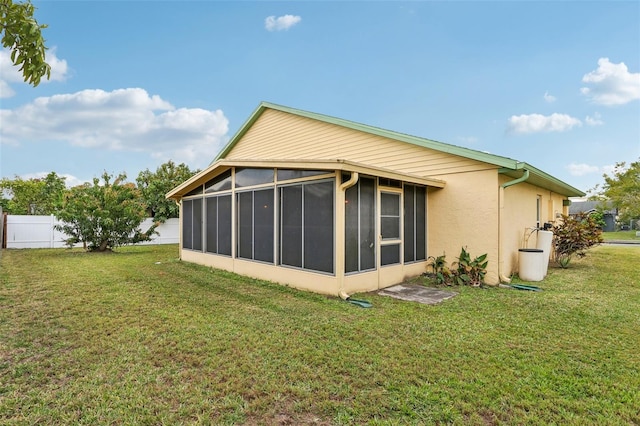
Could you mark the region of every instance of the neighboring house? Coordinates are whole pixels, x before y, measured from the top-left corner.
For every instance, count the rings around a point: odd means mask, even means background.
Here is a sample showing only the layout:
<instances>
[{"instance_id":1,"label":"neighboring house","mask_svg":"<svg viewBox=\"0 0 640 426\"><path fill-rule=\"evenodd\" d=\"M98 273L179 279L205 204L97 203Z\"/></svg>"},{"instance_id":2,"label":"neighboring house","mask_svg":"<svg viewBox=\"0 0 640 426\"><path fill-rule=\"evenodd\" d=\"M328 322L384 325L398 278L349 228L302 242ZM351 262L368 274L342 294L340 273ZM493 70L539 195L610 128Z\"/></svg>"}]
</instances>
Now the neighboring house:
<instances>
[{"instance_id":1,"label":"neighboring house","mask_svg":"<svg viewBox=\"0 0 640 426\"><path fill-rule=\"evenodd\" d=\"M615 231L617 209L611 205L606 205L607 209L602 210L602 202L598 201L577 201L573 200L569 209L569 215L575 215L582 213L590 214L597 211L602 211L603 217L605 224L603 228L603 232L611 232Z\"/></svg>"},{"instance_id":2,"label":"neighboring house","mask_svg":"<svg viewBox=\"0 0 640 426\"><path fill-rule=\"evenodd\" d=\"M463 246L474 256L488 253L487 283L496 284L518 270L518 249L522 248L525 234L568 211L569 197L584 196L583 192L526 163L495 155L381 129L341 119L262 102L210 166L166 195L182 204L180 259L321 293L341 296L384 288L425 272L429 256L447 255L447 262L454 262ZM526 240L530 247L535 247L535 234Z\"/></svg>"}]
</instances>

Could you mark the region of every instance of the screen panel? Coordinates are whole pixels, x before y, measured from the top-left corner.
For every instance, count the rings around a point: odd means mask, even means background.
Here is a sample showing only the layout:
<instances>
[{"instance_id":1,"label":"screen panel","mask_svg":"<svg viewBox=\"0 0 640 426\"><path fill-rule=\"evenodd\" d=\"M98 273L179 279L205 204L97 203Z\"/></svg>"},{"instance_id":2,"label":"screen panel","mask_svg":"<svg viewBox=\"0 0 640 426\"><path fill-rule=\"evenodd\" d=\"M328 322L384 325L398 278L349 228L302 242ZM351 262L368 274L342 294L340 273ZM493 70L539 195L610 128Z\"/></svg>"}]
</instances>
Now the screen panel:
<instances>
[{"instance_id":1,"label":"screen panel","mask_svg":"<svg viewBox=\"0 0 640 426\"><path fill-rule=\"evenodd\" d=\"M304 185L304 259L303 268L332 273L333 272L334 244L334 183L331 181Z\"/></svg>"},{"instance_id":2,"label":"screen panel","mask_svg":"<svg viewBox=\"0 0 640 426\"><path fill-rule=\"evenodd\" d=\"M281 203L281 220L280 239L281 243L280 264L298 267L302 267L302 238L303 234L302 229L303 222L302 209L302 185L280 187Z\"/></svg>"},{"instance_id":3,"label":"screen panel","mask_svg":"<svg viewBox=\"0 0 640 426\"><path fill-rule=\"evenodd\" d=\"M218 201L217 197L211 197L206 198L206 202L205 206L206 208L206 251L210 253L218 253L217 235L218 221L218 216L217 212L218 208Z\"/></svg>"},{"instance_id":4,"label":"screen panel","mask_svg":"<svg viewBox=\"0 0 640 426\"><path fill-rule=\"evenodd\" d=\"M218 199L218 254L222 254L231 256L232 252L232 198L230 194L229 195L219 196Z\"/></svg>"},{"instance_id":5,"label":"screen panel","mask_svg":"<svg viewBox=\"0 0 640 426\"><path fill-rule=\"evenodd\" d=\"M237 242L238 244L238 251L237 256L242 258L251 259L253 258L253 192L245 192L237 194L238 228Z\"/></svg>"},{"instance_id":6,"label":"screen panel","mask_svg":"<svg viewBox=\"0 0 640 426\"><path fill-rule=\"evenodd\" d=\"M182 200L182 244L183 248L188 249L192 249L193 247L192 229L193 217L193 200Z\"/></svg>"},{"instance_id":7,"label":"screen panel","mask_svg":"<svg viewBox=\"0 0 640 426\"><path fill-rule=\"evenodd\" d=\"M274 189L254 191L254 259L267 262L273 262L274 228L274 207L273 203L274 197Z\"/></svg>"}]
</instances>

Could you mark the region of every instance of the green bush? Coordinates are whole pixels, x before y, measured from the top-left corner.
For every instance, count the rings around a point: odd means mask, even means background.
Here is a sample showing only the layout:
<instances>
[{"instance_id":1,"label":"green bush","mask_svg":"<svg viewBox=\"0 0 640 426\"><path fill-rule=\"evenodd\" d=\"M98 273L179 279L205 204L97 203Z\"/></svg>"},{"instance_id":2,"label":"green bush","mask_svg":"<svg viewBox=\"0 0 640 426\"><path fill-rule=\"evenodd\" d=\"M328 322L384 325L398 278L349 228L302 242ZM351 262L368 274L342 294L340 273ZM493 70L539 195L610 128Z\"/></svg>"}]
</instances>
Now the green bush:
<instances>
[{"instance_id":1,"label":"green bush","mask_svg":"<svg viewBox=\"0 0 640 426\"><path fill-rule=\"evenodd\" d=\"M447 265L445 254L437 257L430 257L428 265L432 267L433 271L433 275L437 283L443 285L468 285L478 287L484 284L484 278L486 275L486 270L488 263L486 253L473 259L467 250L463 246L457 261L452 263L450 268Z\"/></svg>"},{"instance_id":2,"label":"green bush","mask_svg":"<svg viewBox=\"0 0 640 426\"><path fill-rule=\"evenodd\" d=\"M602 230L596 218L584 213L573 216L562 215L562 221L552 227L554 235L553 241L554 255L554 259L557 264L563 268L567 268L573 256L584 257L586 254L586 250L603 242L602 234Z\"/></svg>"}]
</instances>

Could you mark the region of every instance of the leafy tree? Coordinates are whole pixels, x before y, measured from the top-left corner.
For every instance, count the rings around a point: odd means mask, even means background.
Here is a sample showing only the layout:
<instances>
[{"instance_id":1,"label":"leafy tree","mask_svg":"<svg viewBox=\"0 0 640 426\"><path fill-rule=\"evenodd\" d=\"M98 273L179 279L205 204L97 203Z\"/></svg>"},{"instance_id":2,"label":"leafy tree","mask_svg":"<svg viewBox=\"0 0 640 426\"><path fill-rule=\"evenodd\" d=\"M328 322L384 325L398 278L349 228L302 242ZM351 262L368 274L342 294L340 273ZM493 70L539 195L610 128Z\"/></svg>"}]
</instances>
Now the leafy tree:
<instances>
[{"instance_id":1,"label":"leafy tree","mask_svg":"<svg viewBox=\"0 0 640 426\"><path fill-rule=\"evenodd\" d=\"M563 268L567 268L573 256L584 257L586 254L586 250L603 242L602 235L602 230L596 218L583 212L574 216L562 215L562 220L552 227L553 236L554 260Z\"/></svg>"},{"instance_id":2,"label":"leafy tree","mask_svg":"<svg viewBox=\"0 0 640 426\"><path fill-rule=\"evenodd\" d=\"M621 220L626 221L640 217L640 159L627 166L625 162L617 163L611 175L604 174L603 177L605 181L601 188L598 184L592 191L595 195L591 197L604 202L609 202L617 208Z\"/></svg>"},{"instance_id":3,"label":"leafy tree","mask_svg":"<svg viewBox=\"0 0 640 426\"><path fill-rule=\"evenodd\" d=\"M6 213L20 215L43 215L54 214L60 207L66 190L65 183L65 177L58 176L55 172L51 172L44 178L35 178L24 180L17 176L13 179L4 178L0 180L0 190L3 194L0 204Z\"/></svg>"},{"instance_id":4,"label":"leafy tree","mask_svg":"<svg viewBox=\"0 0 640 426\"><path fill-rule=\"evenodd\" d=\"M29 0L23 3L15 3L11 0L0 0L0 30L2 46L11 50L11 61L15 66L19 66L25 81L35 87L40 83L42 77L50 78L51 68L45 61L46 45L41 31L48 26L39 24L33 16L35 9Z\"/></svg>"},{"instance_id":5,"label":"leafy tree","mask_svg":"<svg viewBox=\"0 0 640 426\"><path fill-rule=\"evenodd\" d=\"M119 246L150 240L152 235L156 233L157 223L144 232L140 230L139 226L146 217L146 209L139 192L133 183L126 183L126 174L121 174L111 181L112 176L105 172L102 176L103 183L97 178L93 178L93 184L88 183L72 188L65 197L63 207L56 216L65 224L56 225L56 229L65 233L70 236L65 242L70 247L77 243L81 243L90 251L106 251Z\"/></svg>"},{"instance_id":6,"label":"leafy tree","mask_svg":"<svg viewBox=\"0 0 640 426\"><path fill-rule=\"evenodd\" d=\"M138 187L147 206L148 212L155 220L163 222L170 218L177 218L179 215L179 206L172 200L168 200L164 197L168 192L188 179L200 170L191 171L188 166L183 163L176 165L173 161L169 161L161 165L153 173L147 169L140 172L136 180Z\"/></svg>"}]
</instances>

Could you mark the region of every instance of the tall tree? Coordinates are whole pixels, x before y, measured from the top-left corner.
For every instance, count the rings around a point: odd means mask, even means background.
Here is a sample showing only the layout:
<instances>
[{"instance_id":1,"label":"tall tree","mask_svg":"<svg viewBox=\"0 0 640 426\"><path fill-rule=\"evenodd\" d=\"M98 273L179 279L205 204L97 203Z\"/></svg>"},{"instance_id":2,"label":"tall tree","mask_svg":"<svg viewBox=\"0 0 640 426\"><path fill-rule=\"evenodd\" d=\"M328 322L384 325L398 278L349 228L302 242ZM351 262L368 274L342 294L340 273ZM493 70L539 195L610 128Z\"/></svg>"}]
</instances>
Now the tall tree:
<instances>
[{"instance_id":1,"label":"tall tree","mask_svg":"<svg viewBox=\"0 0 640 426\"><path fill-rule=\"evenodd\" d=\"M0 189L2 196L0 199L0 203L6 213L20 215L45 215L54 214L60 207L66 190L65 183L65 177L58 176L55 172L51 172L44 178L33 178L25 180L17 176L13 179L4 178L0 180Z\"/></svg>"},{"instance_id":2,"label":"tall tree","mask_svg":"<svg viewBox=\"0 0 640 426\"><path fill-rule=\"evenodd\" d=\"M58 212L57 216L64 224L56 225L56 229L65 233L69 236L65 242L70 247L77 243L82 243L90 251L106 251L116 247L150 240L156 229L157 223L153 225L146 231L140 230L140 225L146 217L146 208L139 191L133 183L126 182L126 174L120 174L112 181L112 176L105 172L102 176L102 182L97 178L93 178L93 184L88 183L72 188L66 196L62 209Z\"/></svg>"},{"instance_id":3,"label":"tall tree","mask_svg":"<svg viewBox=\"0 0 640 426\"><path fill-rule=\"evenodd\" d=\"M35 87L40 83L42 77L50 78L51 69L45 60L46 45L41 31L48 26L39 24L33 16L35 9L33 5L28 1L21 3L15 3L11 0L0 0L0 30L2 46L11 50L11 61L15 66L19 66L25 81Z\"/></svg>"},{"instance_id":4,"label":"tall tree","mask_svg":"<svg viewBox=\"0 0 640 426\"><path fill-rule=\"evenodd\" d=\"M611 175L606 174L602 175L605 181L601 188L598 184L592 191L595 194L593 198L610 203L617 208L621 220L624 221L640 218L640 159L628 165L624 162L617 163Z\"/></svg>"},{"instance_id":5,"label":"tall tree","mask_svg":"<svg viewBox=\"0 0 640 426\"><path fill-rule=\"evenodd\" d=\"M170 218L177 218L179 215L179 206L172 200L168 200L164 197L168 192L188 179L200 170L191 171L188 166L183 163L176 165L173 161L169 161L161 165L153 173L148 169L140 172L136 180L138 187L147 206L148 212L155 220L163 222Z\"/></svg>"}]
</instances>

